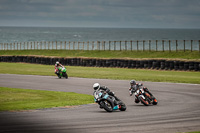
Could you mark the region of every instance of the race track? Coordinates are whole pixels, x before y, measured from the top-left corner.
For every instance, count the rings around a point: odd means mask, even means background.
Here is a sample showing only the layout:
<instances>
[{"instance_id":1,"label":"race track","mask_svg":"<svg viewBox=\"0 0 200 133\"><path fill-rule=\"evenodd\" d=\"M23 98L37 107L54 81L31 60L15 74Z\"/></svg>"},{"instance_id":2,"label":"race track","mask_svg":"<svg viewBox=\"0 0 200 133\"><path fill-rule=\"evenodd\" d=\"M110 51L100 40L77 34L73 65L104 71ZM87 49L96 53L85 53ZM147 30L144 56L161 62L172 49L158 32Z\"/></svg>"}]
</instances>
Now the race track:
<instances>
[{"instance_id":1,"label":"race track","mask_svg":"<svg viewBox=\"0 0 200 133\"><path fill-rule=\"evenodd\" d=\"M74 92L93 95L93 91L92 87L93 83L98 82L102 85L105 85L113 91L127 106L127 110L124 112L117 111L109 113L99 108L97 104L82 105L70 108L56 108L18 112L0 112L0 132L11 133L9 132L44 133L101 133L99 132L110 133L118 132L129 133L172 133L194 131L200 131L200 85L190 84L184 84L149 82L143 82L146 87L150 89L150 90L158 100L158 105L154 106L149 106L147 107L141 104L134 103L134 98L129 96L128 88L129 86L129 81L125 80L90 79L82 78L59 79L55 76L40 76L22 75L0 74L0 87L7 87L33 89L44 90L59 91Z\"/></svg>"}]
</instances>

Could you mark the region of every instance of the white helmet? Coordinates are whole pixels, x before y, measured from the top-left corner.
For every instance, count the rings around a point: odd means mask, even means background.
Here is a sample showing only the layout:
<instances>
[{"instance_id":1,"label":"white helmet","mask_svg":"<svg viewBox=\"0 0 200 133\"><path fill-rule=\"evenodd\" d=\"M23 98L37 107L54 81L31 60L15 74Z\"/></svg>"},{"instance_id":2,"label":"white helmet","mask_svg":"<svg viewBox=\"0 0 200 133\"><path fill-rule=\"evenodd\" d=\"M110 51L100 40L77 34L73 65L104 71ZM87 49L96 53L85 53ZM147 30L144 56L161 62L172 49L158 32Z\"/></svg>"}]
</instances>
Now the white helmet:
<instances>
[{"instance_id":1,"label":"white helmet","mask_svg":"<svg viewBox=\"0 0 200 133\"><path fill-rule=\"evenodd\" d=\"M99 83L95 83L93 86L93 89L96 90L100 88L100 84Z\"/></svg>"},{"instance_id":2,"label":"white helmet","mask_svg":"<svg viewBox=\"0 0 200 133\"><path fill-rule=\"evenodd\" d=\"M56 63L57 64L59 64L58 60Z\"/></svg>"}]
</instances>

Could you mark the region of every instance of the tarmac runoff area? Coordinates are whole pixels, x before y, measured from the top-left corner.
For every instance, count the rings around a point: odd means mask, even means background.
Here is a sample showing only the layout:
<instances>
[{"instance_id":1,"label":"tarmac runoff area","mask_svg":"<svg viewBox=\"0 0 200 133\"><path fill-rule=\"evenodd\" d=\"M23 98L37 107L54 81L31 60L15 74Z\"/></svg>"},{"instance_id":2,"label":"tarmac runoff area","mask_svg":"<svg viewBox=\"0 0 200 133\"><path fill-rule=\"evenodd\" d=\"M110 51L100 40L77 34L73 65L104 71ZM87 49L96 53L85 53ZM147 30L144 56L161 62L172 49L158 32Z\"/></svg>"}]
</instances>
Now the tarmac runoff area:
<instances>
[{"instance_id":1,"label":"tarmac runoff area","mask_svg":"<svg viewBox=\"0 0 200 133\"><path fill-rule=\"evenodd\" d=\"M200 131L200 85L196 84L182 84L170 83L148 82L142 82L148 88L158 100L158 105L154 106L146 106L134 103L134 96L130 97L128 92L129 84L129 80L118 80L98 79L76 78L69 77L69 79L59 79L55 76L40 76L22 75L0 74L0 87L24 88L26 89L45 90L56 91L73 92L93 95L93 90L92 85L97 82L108 87L126 104L127 108L126 112L117 111L109 113L102 109L101 110L97 104L92 104L70 107L55 108L17 112L0 112L0 132L17 133L15 132L25 133L79 133L114 133L118 132L129 133L174 133L181 132Z\"/></svg>"}]
</instances>

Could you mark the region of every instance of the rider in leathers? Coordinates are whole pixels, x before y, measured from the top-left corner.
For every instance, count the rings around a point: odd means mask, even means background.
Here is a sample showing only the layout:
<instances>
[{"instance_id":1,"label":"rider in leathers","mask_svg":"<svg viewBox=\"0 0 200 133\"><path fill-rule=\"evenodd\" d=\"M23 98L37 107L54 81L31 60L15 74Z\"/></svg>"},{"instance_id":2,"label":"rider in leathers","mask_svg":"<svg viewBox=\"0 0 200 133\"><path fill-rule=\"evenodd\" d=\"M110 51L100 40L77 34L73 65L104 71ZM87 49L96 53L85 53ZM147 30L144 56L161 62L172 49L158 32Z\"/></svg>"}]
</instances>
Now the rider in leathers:
<instances>
[{"instance_id":1,"label":"rider in leathers","mask_svg":"<svg viewBox=\"0 0 200 133\"><path fill-rule=\"evenodd\" d=\"M56 73L59 77L60 70L59 69L59 67L64 67L61 63L57 61L55 65L55 75ZM59 72L57 72L57 71L58 71Z\"/></svg>"},{"instance_id":2,"label":"rider in leathers","mask_svg":"<svg viewBox=\"0 0 200 133\"><path fill-rule=\"evenodd\" d=\"M139 89L140 85L141 86L143 85L140 83L136 83L136 81L135 80L131 80L130 83L131 87L130 85L129 92L131 97L133 94L134 93L138 90L136 89ZM144 91L150 94L150 95L153 99L155 97L151 94L153 93L149 93L151 92L145 87L143 87ZM135 103L139 103L139 101L135 96Z\"/></svg>"},{"instance_id":3,"label":"rider in leathers","mask_svg":"<svg viewBox=\"0 0 200 133\"><path fill-rule=\"evenodd\" d=\"M105 86L100 86L100 84L99 83L95 83L93 86L93 88L95 91L98 90L102 90L106 92L107 93L109 93L107 94L113 96L116 100L113 102L116 104L118 104L118 101L120 101L114 94L114 92L110 91L110 89Z\"/></svg>"}]
</instances>

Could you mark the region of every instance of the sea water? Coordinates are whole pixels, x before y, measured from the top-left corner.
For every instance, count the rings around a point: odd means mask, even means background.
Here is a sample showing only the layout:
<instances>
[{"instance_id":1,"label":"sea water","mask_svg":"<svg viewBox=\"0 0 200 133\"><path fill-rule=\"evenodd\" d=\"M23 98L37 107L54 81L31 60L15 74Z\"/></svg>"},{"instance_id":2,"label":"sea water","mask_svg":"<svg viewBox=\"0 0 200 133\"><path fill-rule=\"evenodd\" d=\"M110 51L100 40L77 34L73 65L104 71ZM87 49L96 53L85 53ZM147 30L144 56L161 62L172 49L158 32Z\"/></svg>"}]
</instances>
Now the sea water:
<instances>
[{"instance_id":1,"label":"sea water","mask_svg":"<svg viewBox=\"0 0 200 133\"><path fill-rule=\"evenodd\" d=\"M149 45L149 40L161 40L157 42L159 42L159 47L162 43L161 39L162 40L177 40L181 41L186 40L186 48L190 49L191 41L191 40L195 40L193 42L193 50L199 50L200 30L200 29L153 29L131 28L82 28L52 27L0 27L0 43L6 43L29 42L34 42L61 41L74 42L74 41L78 42L99 41L131 41L131 40L136 42L138 39L140 42L140 46L142 45L142 41L140 40L145 40L145 45ZM183 42L179 47L179 49L183 49ZM155 49L155 42L151 47ZM175 48L175 45L171 46ZM146 46L146 49L148 49L148 46ZM130 49L130 46L127 48ZM118 48L119 50L119 46L118 44Z\"/></svg>"}]
</instances>

